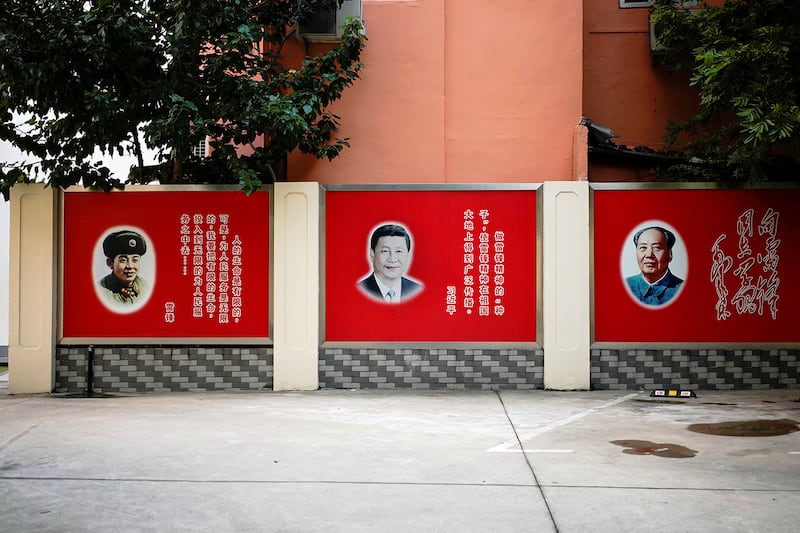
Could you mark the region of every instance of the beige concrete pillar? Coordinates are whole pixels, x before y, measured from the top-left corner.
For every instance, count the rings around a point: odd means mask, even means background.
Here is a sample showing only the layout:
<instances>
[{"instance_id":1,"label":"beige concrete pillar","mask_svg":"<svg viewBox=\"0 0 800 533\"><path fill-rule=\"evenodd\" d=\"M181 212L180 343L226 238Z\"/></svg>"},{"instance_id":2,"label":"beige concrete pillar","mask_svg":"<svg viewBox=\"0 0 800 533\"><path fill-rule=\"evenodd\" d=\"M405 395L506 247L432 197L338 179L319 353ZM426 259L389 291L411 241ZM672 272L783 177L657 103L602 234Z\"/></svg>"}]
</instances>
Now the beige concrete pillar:
<instances>
[{"instance_id":1,"label":"beige concrete pillar","mask_svg":"<svg viewBox=\"0 0 800 533\"><path fill-rule=\"evenodd\" d=\"M590 268L589 182L545 182L542 188L543 204L543 309L544 386L548 389L567 390L588 389L590 385Z\"/></svg>"},{"instance_id":2,"label":"beige concrete pillar","mask_svg":"<svg viewBox=\"0 0 800 533\"><path fill-rule=\"evenodd\" d=\"M293 183L274 183L274 242L273 246L274 290L274 390L316 390L318 386L318 369L320 322L320 252L321 189L317 183Z\"/></svg>"},{"instance_id":3,"label":"beige concrete pillar","mask_svg":"<svg viewBox=\"0 0 800 533\"><path fill-rule=\"evenodd\" d=\"M11 189L10 240L10 261L9 270L10 284L9 309L9 394L34 393L50 393L54 387L55 373L55 349L57 325L57 224L57 191L39 184L18 184Z\"/></svg>"}]
</instances>

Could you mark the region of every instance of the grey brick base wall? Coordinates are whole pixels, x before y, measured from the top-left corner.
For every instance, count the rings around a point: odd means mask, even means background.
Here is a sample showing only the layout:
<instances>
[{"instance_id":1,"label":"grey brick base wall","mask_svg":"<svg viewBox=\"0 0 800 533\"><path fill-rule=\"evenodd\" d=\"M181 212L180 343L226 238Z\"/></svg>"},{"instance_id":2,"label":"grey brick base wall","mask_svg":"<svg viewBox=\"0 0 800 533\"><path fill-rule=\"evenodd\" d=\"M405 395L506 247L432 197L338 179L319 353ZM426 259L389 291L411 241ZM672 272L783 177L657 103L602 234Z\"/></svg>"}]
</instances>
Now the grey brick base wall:
<instances>
[{"instance_id":1,"label":"grey brick base wall","mask_svg":"<svg viewBox=\"0 0 800 533\"><path fill-rule=\"evenodd\" d=\"M320 349L319 378L321 388L378 389L445 389L522 390L543 388L544 358L542 349L463 349L395 348L373 349L339 347ZM591 387L596 390L615 390L667 388L737 390L776 388L800 388L800 350L703 350L593 349L591 353ZM273 388L273 351L271 347L207 346L203 347L159 346L94 346L93 389L95 393L131 393L169 391L251 391ZM54 393L81 393L87 390L87 346L58 346L56 350L56 381Z\"/></svg>"},{"instance_id":2,"label":"grey brick base wall","mask_svg":"<svg viewBox=\"0 0 800 533\"><path fill-rule=\"evenodd\" d=\"M206 346L202 347L158 346L146 346L128 347L95 345L94 349L93 380L92 391L96 393L129 393L171 391L210 391L225 390L234 391L271 389L273 384L273 351L271 347ZM56 351L55 393L81 393L87 391L87 360L88 346L58 346Z\"/></svg>"},{"instance_id":3,"label":"grey brick base wall","mask_svg":"<svg viewBox=\"0 0 800 533\"><path fill-rule=\"evenodd\" d=\"M484 389L488 390L509 389L530 389L543 388L544 355L542 349L398 349L324 348L320 350L319 377L321 388L380 389L408 388L415 389Z\"/></svg>"},{"instance_id":4,"label":"grey brick base wall","mask_svg":"<svg viewBox=\"0 0 800 533\"><path fill-rule=\"evenodd\" d=\"M647 389L670 388L699 389L733 389L737 390L779 388L797 388L800 383L800 350L772 350L660 350L634 349L626 350L592 349L591 354L591 385L593 389Z\"/></svg>"}]
</instances>

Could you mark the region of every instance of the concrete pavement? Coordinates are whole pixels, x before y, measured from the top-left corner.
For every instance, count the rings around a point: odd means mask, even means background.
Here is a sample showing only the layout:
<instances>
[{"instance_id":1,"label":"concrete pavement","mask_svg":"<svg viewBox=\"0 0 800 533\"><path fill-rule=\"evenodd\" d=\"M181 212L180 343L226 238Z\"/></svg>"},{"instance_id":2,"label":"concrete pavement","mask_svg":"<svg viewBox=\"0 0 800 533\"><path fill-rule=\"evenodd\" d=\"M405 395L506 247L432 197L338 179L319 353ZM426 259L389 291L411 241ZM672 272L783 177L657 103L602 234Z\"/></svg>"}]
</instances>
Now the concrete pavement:
<instances>
[{"instance_id":1,"label":"concrete pavement","mask_svg":"<svg viewBox=\"0 0 800 533\"><path fill-rule=\"evenodd\" d=\"M792 532L800 529L800 432L769 436L720 436L689 431L689 425L750 421L800 420L800 390L699 392L697 398L666 402L633 391L561 392L336 391L294 392L156 394L106 398L69 398L52 395L0 396L0 531L166 531L287 531L585 532L670 531Z\"/></svg>"}]
</instances>

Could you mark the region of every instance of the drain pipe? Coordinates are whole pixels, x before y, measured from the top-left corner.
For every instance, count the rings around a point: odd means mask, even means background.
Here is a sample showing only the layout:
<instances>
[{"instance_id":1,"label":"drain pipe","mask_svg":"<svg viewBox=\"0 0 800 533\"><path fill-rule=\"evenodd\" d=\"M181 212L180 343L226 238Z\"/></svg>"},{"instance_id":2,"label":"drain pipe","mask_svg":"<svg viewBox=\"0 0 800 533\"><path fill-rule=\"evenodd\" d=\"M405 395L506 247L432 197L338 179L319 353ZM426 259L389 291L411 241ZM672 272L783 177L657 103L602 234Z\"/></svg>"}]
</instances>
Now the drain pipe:
<instances>
[{"instance_id":1,"label":"drain pipe","mask_svg":"<svg viewBox=\"0 0 800 533\"><path fill-rule=\"evenodd\" d=\"M87 379L87 387L85 393L86 396L93 396L93 383L94 375L93 377L94 355L94 349L93 345L89 345L87 351L87 373L86 371Z\"/></svg>"}]
</instances>

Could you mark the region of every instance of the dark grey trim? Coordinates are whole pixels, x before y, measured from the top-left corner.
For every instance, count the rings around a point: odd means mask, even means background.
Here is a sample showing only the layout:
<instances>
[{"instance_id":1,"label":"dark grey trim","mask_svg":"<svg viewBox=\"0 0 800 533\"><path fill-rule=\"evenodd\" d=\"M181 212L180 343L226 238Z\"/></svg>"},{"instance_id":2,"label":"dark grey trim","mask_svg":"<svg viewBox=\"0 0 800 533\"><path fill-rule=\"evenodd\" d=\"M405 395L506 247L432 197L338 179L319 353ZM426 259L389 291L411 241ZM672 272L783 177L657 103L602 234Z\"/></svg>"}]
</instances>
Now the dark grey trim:
<instances>
[{"instance_id":1,"label":"dark grey trim","mask_svg":"<svg viewBox=\"0 0 800 533\"><path fill-rule=\"evenodd\" d=\"M795 349L626 349L619 350L604 349L591 349L591 385L594 390L619 389L646 389L678 388L700 390L739 390L800 387L800 351Z\"/></svg>"},{"instance_id":2,"label":"dark grey trim","mask_svg":"<svg viewBox=\"0 0 800 533\"><path fill-rule=\"evenodd\" d=\"M342 347L338 348L323 348L320 353L319 368L320 388L375 389L448 389L453 390L476 389L490 390L509 389L522 390L543 388L544 360L543 350L537 349L452 349L430 348L377 348Z\"/></svg>"},{"instance_id":3,"label":"dark grey trim","mask_svg":"<svg viewBox=\"0 0 800 533\"><path fill-rule=\"evenodd\" d=\"M273 384L273 351L271 347L250 346L94 346L92 393L107 393L173 392L182 391L247 391L271 389ZM77 393L87 391L87 374L88 346L71 346L61 345L56 348L56 376L54 393Z\"/></svg>"}]
</instances>

